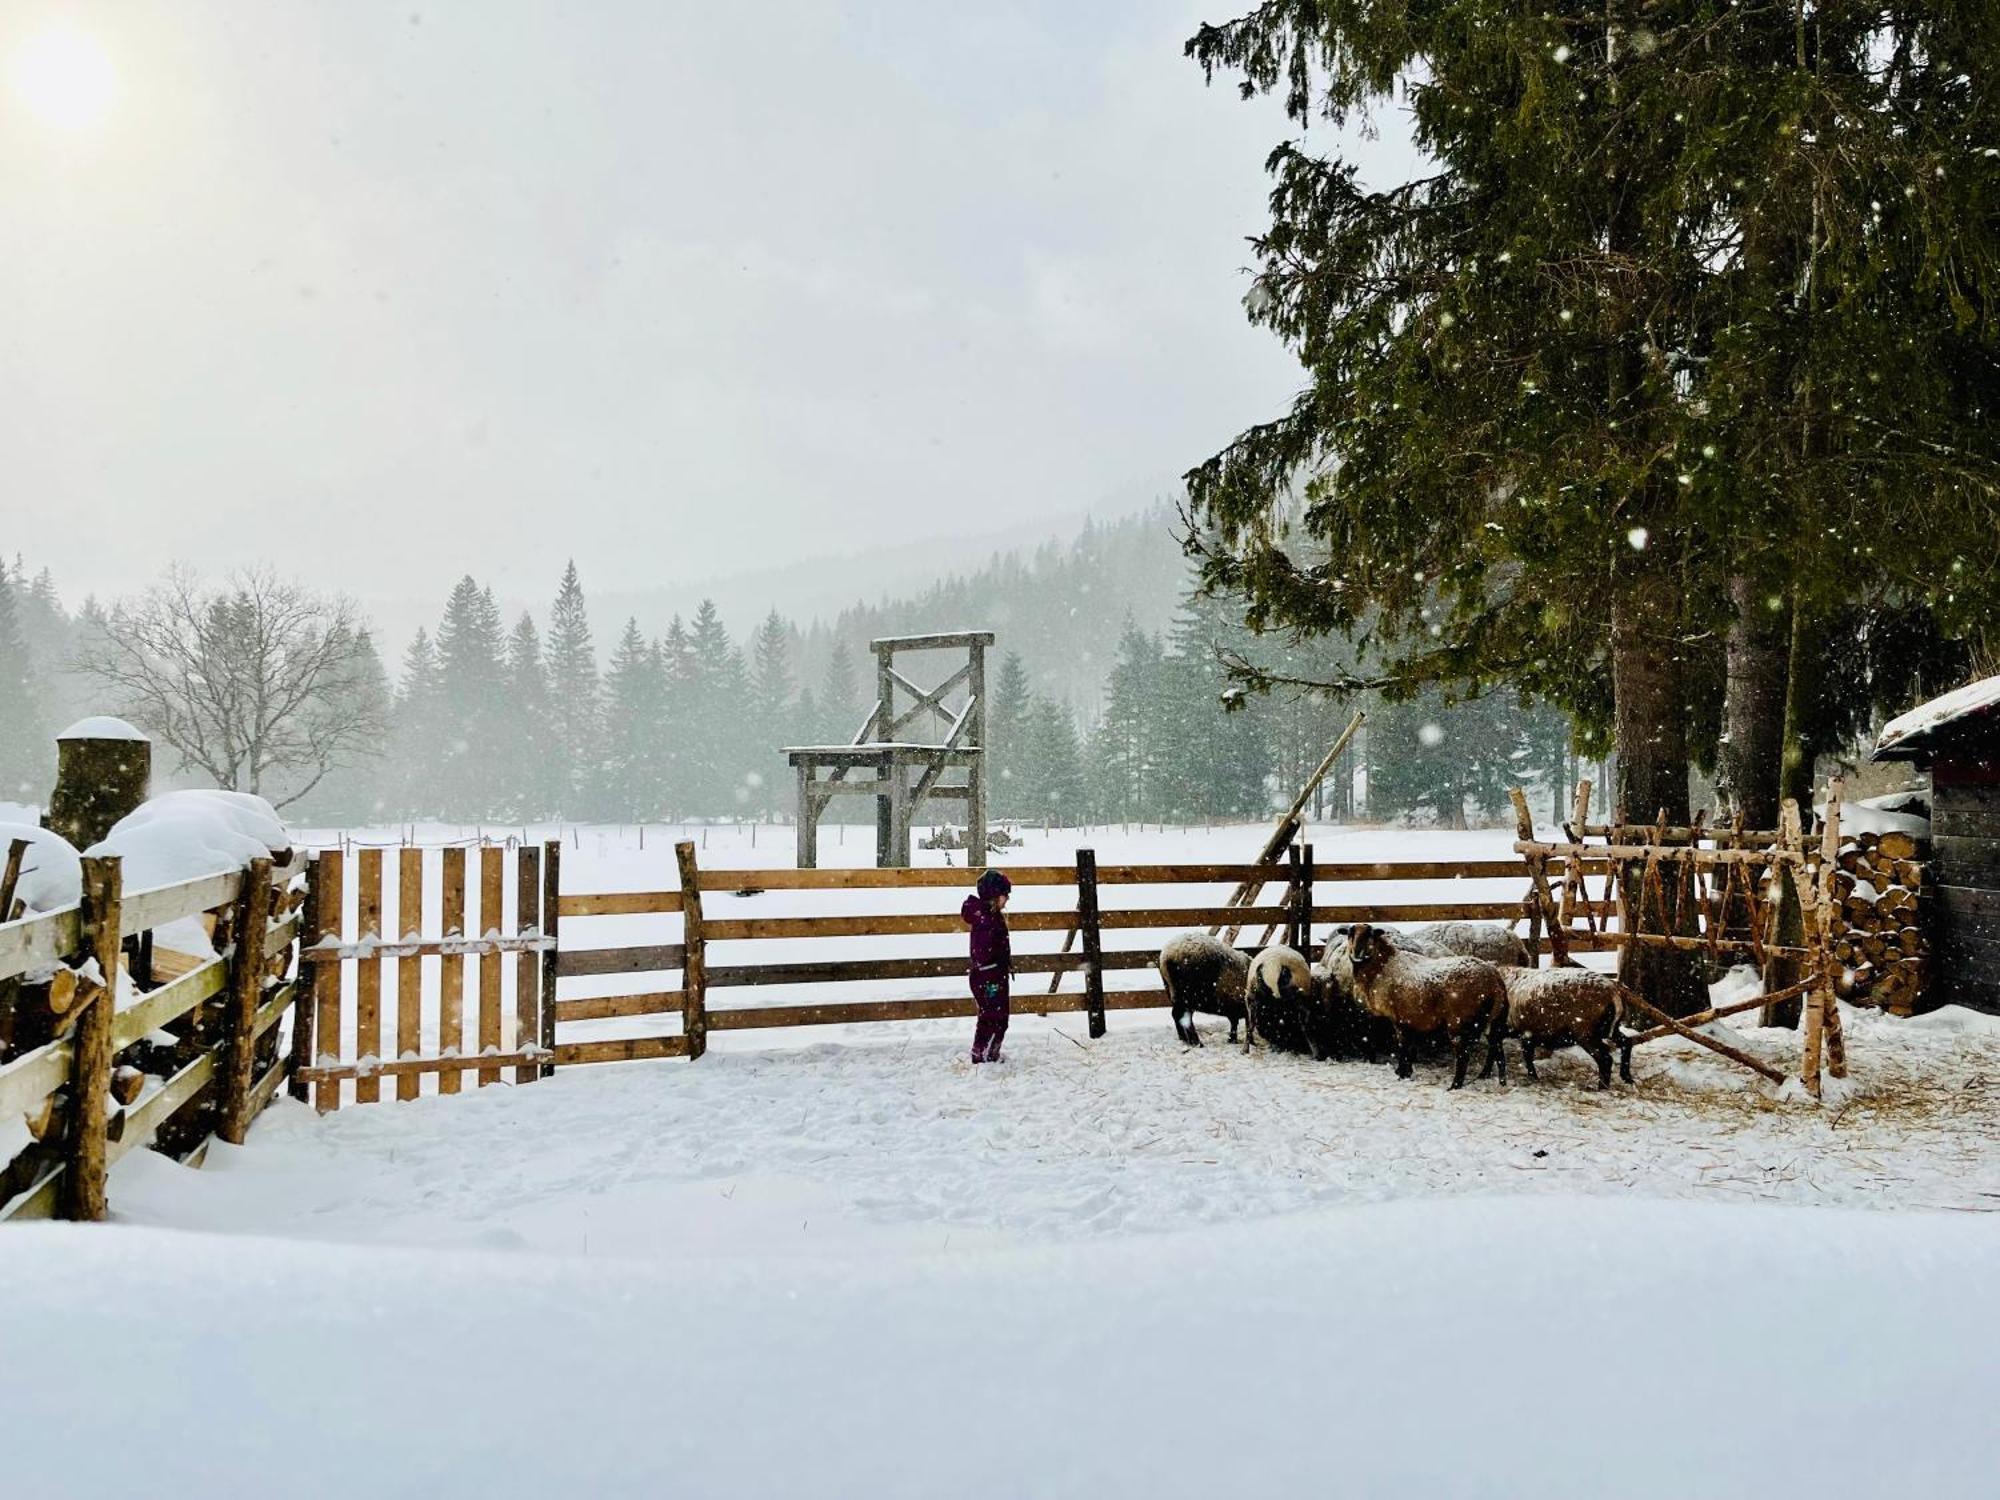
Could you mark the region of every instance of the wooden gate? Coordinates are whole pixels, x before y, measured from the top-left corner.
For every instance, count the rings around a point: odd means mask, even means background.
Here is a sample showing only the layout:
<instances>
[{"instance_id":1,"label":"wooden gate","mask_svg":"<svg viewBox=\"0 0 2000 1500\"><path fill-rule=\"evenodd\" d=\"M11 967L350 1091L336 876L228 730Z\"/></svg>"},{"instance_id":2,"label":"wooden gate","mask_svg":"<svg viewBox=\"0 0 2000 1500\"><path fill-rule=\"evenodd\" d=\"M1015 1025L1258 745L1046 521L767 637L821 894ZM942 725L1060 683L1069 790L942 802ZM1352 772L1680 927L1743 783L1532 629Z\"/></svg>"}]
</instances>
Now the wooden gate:
<instances>
[{"instance_id":1,"label":"wooden gate","mask_svg":"<svg viewBox=\"0 0 2000 1500\"><path fill-rule=\"evenodd\" d=\"M540 1078L552 1062L552 1016L542 1002L554 942L541 920L558 872L535 846L469 847L321 850L310 864L310 923L301 953L311 990L299 1024L308 1030L310 1065L300 1071L320 1111L379 1100L387 1078L397 1099L418 1098L424 1076L435 1076L437 1093L459 1093L469 1072L478 1086Z\"/></svg>"}]
</instances>

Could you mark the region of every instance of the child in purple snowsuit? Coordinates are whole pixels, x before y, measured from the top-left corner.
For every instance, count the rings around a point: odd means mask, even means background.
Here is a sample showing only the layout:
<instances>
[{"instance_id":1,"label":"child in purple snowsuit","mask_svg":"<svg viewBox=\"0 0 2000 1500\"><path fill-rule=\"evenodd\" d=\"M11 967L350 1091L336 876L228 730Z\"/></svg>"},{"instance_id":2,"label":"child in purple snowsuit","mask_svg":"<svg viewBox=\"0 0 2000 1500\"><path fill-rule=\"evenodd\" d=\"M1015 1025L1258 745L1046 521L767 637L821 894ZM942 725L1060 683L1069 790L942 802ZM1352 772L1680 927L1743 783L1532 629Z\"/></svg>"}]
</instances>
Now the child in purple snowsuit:
<instances>
[{"instance_id":1,"label":"child in purple snowsuit","mask_svg":"<svg viewBox=\"0 0 2000 1500\"><path fill-rule=\"evenodd\" d=\"M965 899L960 914L971 929L969 981L979 1011L970 1059L975 1063L1001 1060L1000 1048L1009 1020L1011 944L1004 913L1012 883L999 870L989 869L981 875L974 894Z\"/></svg>"}]
</instances>

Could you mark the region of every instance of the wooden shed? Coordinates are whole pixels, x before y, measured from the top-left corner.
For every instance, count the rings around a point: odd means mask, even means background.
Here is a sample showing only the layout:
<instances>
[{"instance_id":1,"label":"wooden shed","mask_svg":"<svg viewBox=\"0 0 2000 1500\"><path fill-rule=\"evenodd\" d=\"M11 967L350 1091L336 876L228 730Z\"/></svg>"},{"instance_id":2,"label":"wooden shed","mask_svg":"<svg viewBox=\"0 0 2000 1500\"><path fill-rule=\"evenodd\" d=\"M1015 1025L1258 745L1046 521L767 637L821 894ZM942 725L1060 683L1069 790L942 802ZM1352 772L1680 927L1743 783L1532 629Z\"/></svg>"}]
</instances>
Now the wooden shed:
<instances>
[{"instance_id":1,"label":"wooden shed","mask_svg":"<svg viewBox=\"0 0 2000 1500\"><path fill-rule=\"evenodd\" d=\"M1926 987L1926 1004L1958 1003L2000 1013L2000 675L1968 685L1910 711L1884 727L1872 757L1878 761L1908 761L1931 772L1932 861L1925 922L1933 966Z\"/></svg>"}]
</instances>

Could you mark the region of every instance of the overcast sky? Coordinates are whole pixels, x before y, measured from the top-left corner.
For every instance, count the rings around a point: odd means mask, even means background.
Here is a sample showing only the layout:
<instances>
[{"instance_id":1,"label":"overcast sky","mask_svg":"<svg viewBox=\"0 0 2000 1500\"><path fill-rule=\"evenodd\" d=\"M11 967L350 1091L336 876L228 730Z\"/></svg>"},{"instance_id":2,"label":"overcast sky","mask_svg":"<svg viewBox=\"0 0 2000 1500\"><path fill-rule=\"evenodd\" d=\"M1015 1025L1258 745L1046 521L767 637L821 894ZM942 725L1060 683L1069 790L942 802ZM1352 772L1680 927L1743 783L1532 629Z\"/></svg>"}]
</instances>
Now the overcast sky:
<instances>
[{"instance_id":1,"label":"overcast sky","mask_svg":"<svg viewBox=\"0 0 2000 1500\"><path fill-rule=\"evenodd\" d=\"M151 4L8 4L0 9L0 302L0 547L54 566L68 596L133 589L175 557L215 570L262 558L367 599L440 596L460 570L540 602L572 553L595 589L623 590L848 552L885 538L973 532L1130 507L1293 393L1297 369L1240 311L1247 236L1263 222L1263 154L1288 131L1277 109L1204 84L1179 47L1196 22L1240 6L1191 3L580 3L183 0ZM64 32L54 99L29 79L52 28Z\"/></svg>"}]
</instances>

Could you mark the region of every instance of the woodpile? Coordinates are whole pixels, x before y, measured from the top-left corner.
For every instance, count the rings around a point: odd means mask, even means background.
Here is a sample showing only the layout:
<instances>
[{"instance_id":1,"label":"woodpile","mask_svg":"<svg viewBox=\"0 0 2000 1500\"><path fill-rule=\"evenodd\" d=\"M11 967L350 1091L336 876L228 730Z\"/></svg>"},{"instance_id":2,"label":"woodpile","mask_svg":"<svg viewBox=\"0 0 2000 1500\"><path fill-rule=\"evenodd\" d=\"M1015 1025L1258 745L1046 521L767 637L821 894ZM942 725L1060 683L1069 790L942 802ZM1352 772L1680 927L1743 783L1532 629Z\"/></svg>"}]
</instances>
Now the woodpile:
<instances>
[{"instance_id":1,"label":"woodpile","mask_svg":"<svg viewBox=\"0 0 2000 1500\"><path fill-rule=\"evenodd\" d=\"M1835 938L1832 954L1843 970L1837 988L1842 998L1858 1004L1873 1004L1896 1015L1910 1015L1921 991L1926 954L1918 914L1925 873L1921 846L1914 836L1900 832L1861 833L1840 846L1832 889L1844 928Z\"/></svg>"},{"instance_id":2,"label":"woodpile","mask_svg":"<svg viewBox=\"0 0 2000 1500\"><path fill-rule=\"evenodd\" d=\"M971 837L968 830L945 825L919 842L919 847L926 850L961 850L970 847ZM987 852L1000 852L1019 847L1022 841L1003 828L995 828L988 831L986 842Z\"/></svg>"}]
</instances>

